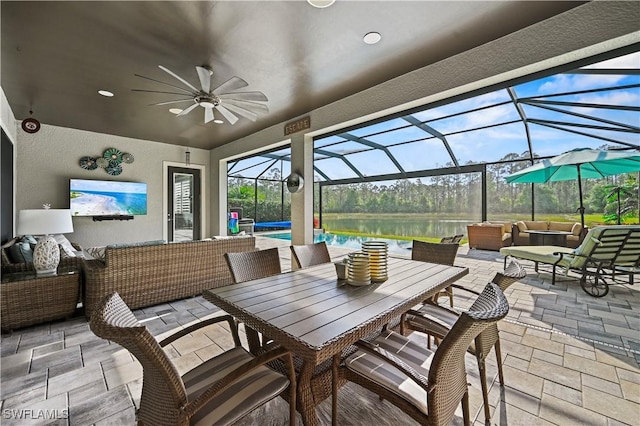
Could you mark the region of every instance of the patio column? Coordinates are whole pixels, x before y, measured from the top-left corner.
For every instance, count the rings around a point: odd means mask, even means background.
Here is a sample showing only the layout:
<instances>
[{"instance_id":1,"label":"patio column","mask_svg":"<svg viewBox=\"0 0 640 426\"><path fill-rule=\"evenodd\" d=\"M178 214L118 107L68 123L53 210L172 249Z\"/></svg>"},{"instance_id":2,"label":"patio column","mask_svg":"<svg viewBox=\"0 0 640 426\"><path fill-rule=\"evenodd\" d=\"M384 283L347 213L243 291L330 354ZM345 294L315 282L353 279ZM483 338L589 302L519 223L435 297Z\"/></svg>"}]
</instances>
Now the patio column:
<instances>
[{"instance_id":1,"label":"patio column","mask_svg":"<svg viewBox=\"0 0 640 426\"><path fill-rule=\"evenodd\" d=\"M302 134L292 135L291 142L291 171L296 172L303 176L304 182L303 189L299 192L291 194L291 224L292 244L300 245L313 243L313 194L314 190L313 179L313 140L311 136Z\"/></svg>"}]
</instances>

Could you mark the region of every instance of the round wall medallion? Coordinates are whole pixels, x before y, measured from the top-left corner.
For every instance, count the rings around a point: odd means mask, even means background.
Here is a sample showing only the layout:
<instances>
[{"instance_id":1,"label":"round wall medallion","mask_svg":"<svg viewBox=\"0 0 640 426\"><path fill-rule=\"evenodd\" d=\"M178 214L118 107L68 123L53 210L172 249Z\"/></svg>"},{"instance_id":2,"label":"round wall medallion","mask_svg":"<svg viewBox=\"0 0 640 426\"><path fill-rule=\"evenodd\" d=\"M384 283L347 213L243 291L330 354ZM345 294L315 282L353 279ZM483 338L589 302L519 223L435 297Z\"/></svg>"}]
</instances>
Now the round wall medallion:
<instances>
[{"instance_id":1,"label":"round wall medallion","mask_svg":"<svg viewBox=\"0 0 640 426\"><path fill-rule=\"evenodd\" d=\"M97 169L98 165L95 158L87 156L80 158L80 166L84 169L88 170L92 170Z\"/></svg>"},{"instance_id":2,"label":"round wall medallion","mask_svg":"<svg viewBox=\"0 0 640 426\"><path fill-rule=\"evenodd\" d=\"M302 176L296 172L292 172L286 179L286 183L288 191L292 193L296 193L302 190L304 184L304 180Z\"/></svg>"},{"instance_id":3,"label":"round wall medallion","mask_svg":"<svg viewBox=\"0 0 640 426\"><path fill-rule=\"evenodd\" d=\"M40 124L39 121L33 118L27 118L23 120L21 125L23 130L28 133L34 133L38 132L40 128Z\"/></svg>"}]
</instances>

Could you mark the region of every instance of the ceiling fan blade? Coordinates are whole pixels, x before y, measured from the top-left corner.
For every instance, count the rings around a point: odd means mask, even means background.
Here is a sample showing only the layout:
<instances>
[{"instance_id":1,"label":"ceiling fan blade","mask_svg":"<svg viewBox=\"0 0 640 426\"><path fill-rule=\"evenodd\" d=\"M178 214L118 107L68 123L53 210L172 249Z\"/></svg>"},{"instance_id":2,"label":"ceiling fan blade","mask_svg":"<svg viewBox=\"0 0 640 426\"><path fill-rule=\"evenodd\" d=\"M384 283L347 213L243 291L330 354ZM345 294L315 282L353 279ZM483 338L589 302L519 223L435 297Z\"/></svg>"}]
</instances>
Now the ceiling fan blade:
<instances>
[{"instance_id":1,"label":"ceiling fan blade","mask_svg":"<svg viewBox=\"0 0 640 426\"><path fill-rule=\"evenodd\" d=\"M258 116L256 113L252 112L240 107L236 106L232 104L225 103L224 107L225 107L231 111L236 113L250 120L255 122L257 120Z\"/></svg>"},{"instance_id":2,"label":"ceiling fan blade","mask_svg":"<svg viewBox=\"0 0 640 426\"><path fill-rule=\"evenodd\" d=\"M168 101L157 103L149 104L149 106L156 106L172 104L176 103L189 102L193 102L193 99L189 98L191 99L176 100Z\"/></svg>"},{"instance_id":3,"label":"ceiling fan blade","mask_svg":"<svg viewBox=\"0 0 640 426\"><path fill-rule=\"evenodd\" d=\"M199 105L200 104L195 103L194 104L188 107L178 114L176 115L177 117L186 115L187 114Z\"/></svg>"},{"instance_id":4,"label":"ceiling fan blade","mask_svg":"<svg viewBox=\"0 0 640 426\"><path fill-rule=\"evenodd\" d=\"M242 108L252 112L257 112L268 113L269 111L267 106L261 103L254 102L241 100L237 99L224 99L225 105L231 104Z\"/></svg>"},{"instance_id":5,"label":"ceiling fan blade","mask_svg":"<svg viewBox=\"0 0 640 426\"><path fill-rule=\"evenodd\" d=\"M209 70L203 67L196 66L197 73L199 78L203 93L204 92L209 94L210 90L211 74Z\"/></svg>"},{"instance_id":6,"label":"ceiling fan blade","mask_svg":"<svg viewBox=\"0 0 640 426\"><path fill-rule=\"evenodd\" d=\"M210 122L215 119L214 118L213 107L205 107L205 117L204 122L205 124Z\"/></svg>"},{"instance_id":7,"label":"ceiling fan blade","mask_svg":"<svg viewBox=\"0 0 640 426\"><path fill-rule=\"evenodd\" d=\"M173 72L167 68L161 65L158 67L183 83L197 93L201 92L200 91L200 90L196 88L191 84Z\"/></svg>"},{"instance_id":8,"label":"ceiling fan blade","mask_svg":"<svg viewBox=\"0 0 640 426\"><path fill-rule=\"evenodd\" d=\"M170 92L160 91L151 90L137 89L131 89L132 91L150 93L170 94L174 95L185 96L185 94L189 94L191 96L193 95L189 92L183 93ZM193 98L194 97L190 98L193 99Z\"/></svg>"},{"instance_id":9,"label":"ceiling fan blade","mask_svg":"<svg viewBox=\"0 0 640 426\"><path fill-rule=\"evenodd\" d=\"M219 99L234 99L252 101L269 101L265 94L259 91L248 91L246 92L230 92L219 95Z\"/></svg>"},{"instance_id":10,"label":"ceiling fan blade","mask_svg":"<svg viewBox=\"0 0 640 426\"><path fill-rule=\"evenodd\" d=\"M213 90L213 94L217 95L226 93L230 90L235 90L249 86L248 83L244 80L236 76L234 76Z\"/></svg>"},{"instance_id":11,"label":"ceiling fan blade","mask_svg":"<svg viewBox=\"0 0 640 426\"><path fill-rule=\"evenodd\" d=\"M233 125L234 124L238 121L238 117L236 116L223 106L219 104L216 107L218 110L225 118L229 123Z\"/></svg>"},{"instance_id":12,"label":"ceiling fan blade","mask_svg":"<svg viewBox=\"0 0 640 426\"><path fill-rule=\"evenodd\" d=\"M187 90L183 88L169 83L163 82L162 81L147 77L138 74L134 74L135 76L152 81L169 86L180 90L187 93L192 94L192 92Z\"/></svg>"}]
</instances>

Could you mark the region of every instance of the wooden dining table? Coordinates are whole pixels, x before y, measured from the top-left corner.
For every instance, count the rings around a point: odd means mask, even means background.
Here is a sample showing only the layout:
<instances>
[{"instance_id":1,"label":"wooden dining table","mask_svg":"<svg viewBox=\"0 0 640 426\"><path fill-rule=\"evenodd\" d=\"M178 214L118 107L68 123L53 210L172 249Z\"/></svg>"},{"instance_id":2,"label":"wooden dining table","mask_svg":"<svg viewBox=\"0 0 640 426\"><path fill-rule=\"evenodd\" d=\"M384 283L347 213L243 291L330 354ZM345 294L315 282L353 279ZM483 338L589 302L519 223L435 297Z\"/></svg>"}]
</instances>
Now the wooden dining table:
<instances>
[{"instance_id":1,"label":"wooden dining table","mask_svg":"<svg viewBox=\"0 0 640 426\"><path fill-rule=\"evenodd\" d=\"M297 358L299 370L297 380L297 410L301 413L304 425L316 425L320 423L314 408L331 394L331 360L334 354L347 353L353 343L375 332L416 305L434 295L468 273L468 268L388 257L388 279L384 282L361 286L353 286L342 280L337 279L335 264L329 263L227 286L206 290L203 297L245 324L252 352L259 350L255 338L250 338L254 330L290 350Z\"/></svg>"}]
</instances>

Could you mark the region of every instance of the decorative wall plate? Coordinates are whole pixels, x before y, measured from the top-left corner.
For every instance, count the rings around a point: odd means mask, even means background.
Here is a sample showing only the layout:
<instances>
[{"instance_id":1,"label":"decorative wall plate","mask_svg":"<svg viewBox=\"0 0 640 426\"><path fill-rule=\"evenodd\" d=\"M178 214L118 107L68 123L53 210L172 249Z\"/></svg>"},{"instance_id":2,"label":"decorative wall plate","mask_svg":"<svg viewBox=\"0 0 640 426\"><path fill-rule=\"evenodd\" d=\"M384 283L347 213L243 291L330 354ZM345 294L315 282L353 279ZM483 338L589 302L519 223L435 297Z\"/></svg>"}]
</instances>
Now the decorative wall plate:
<instances>
[{"instance_id":1,"label":"decorative wall plate","mask_svg":"<svg viewBox=\"0 0 640 426\"><path fill-rule=\"evenodd\" d=\"M123 153L122 156L122 161L125 163L133 163L134 161L134 156L130 153Z\"/></svg>"},{"instance_id":2,"label":"decorative wall plate","mask_svg":"<svg viewBox=\"0 0 640 426\"><path fill-rule=\"evenodd\" d=\"M105 168L109 166L109 160L103 157L101 157L96 159L96 163L98 167Z\"/></svg>"},{"instance_id":3,"label":"decorative wall plate","mask_svg":"<svg viewBox=\"0 0 640 426\"><path fill-rule=\"evenodd\" d=\"M122 162L122 152L119 150L115 148L109 148L104 152L103 156L111 162L115 161L118 163Z\"/></svg>"},{"instance_id":4,"label":"decorative wall plate","mask_svg":"<svg viewBox=\"0 0 640 426\"><path fill-rule=\"evenodd\" d=\"M122 168L119 164L114 162L110 162L109 166L106 168L106 172L110 175L120 175L122 172Z\"/></svg>"},{"instance_id":5,"label":"decorative wall plate","mask_svg":"<svg viewBox=\"0 0 640 426\"><path fill-rule=\"evenodd\" d=\"M92 170L97 169L98 165L95 158L87 156L85 156L81 158L79 163L82 168L88 170Z\"/></svg>"}]
</instances>

